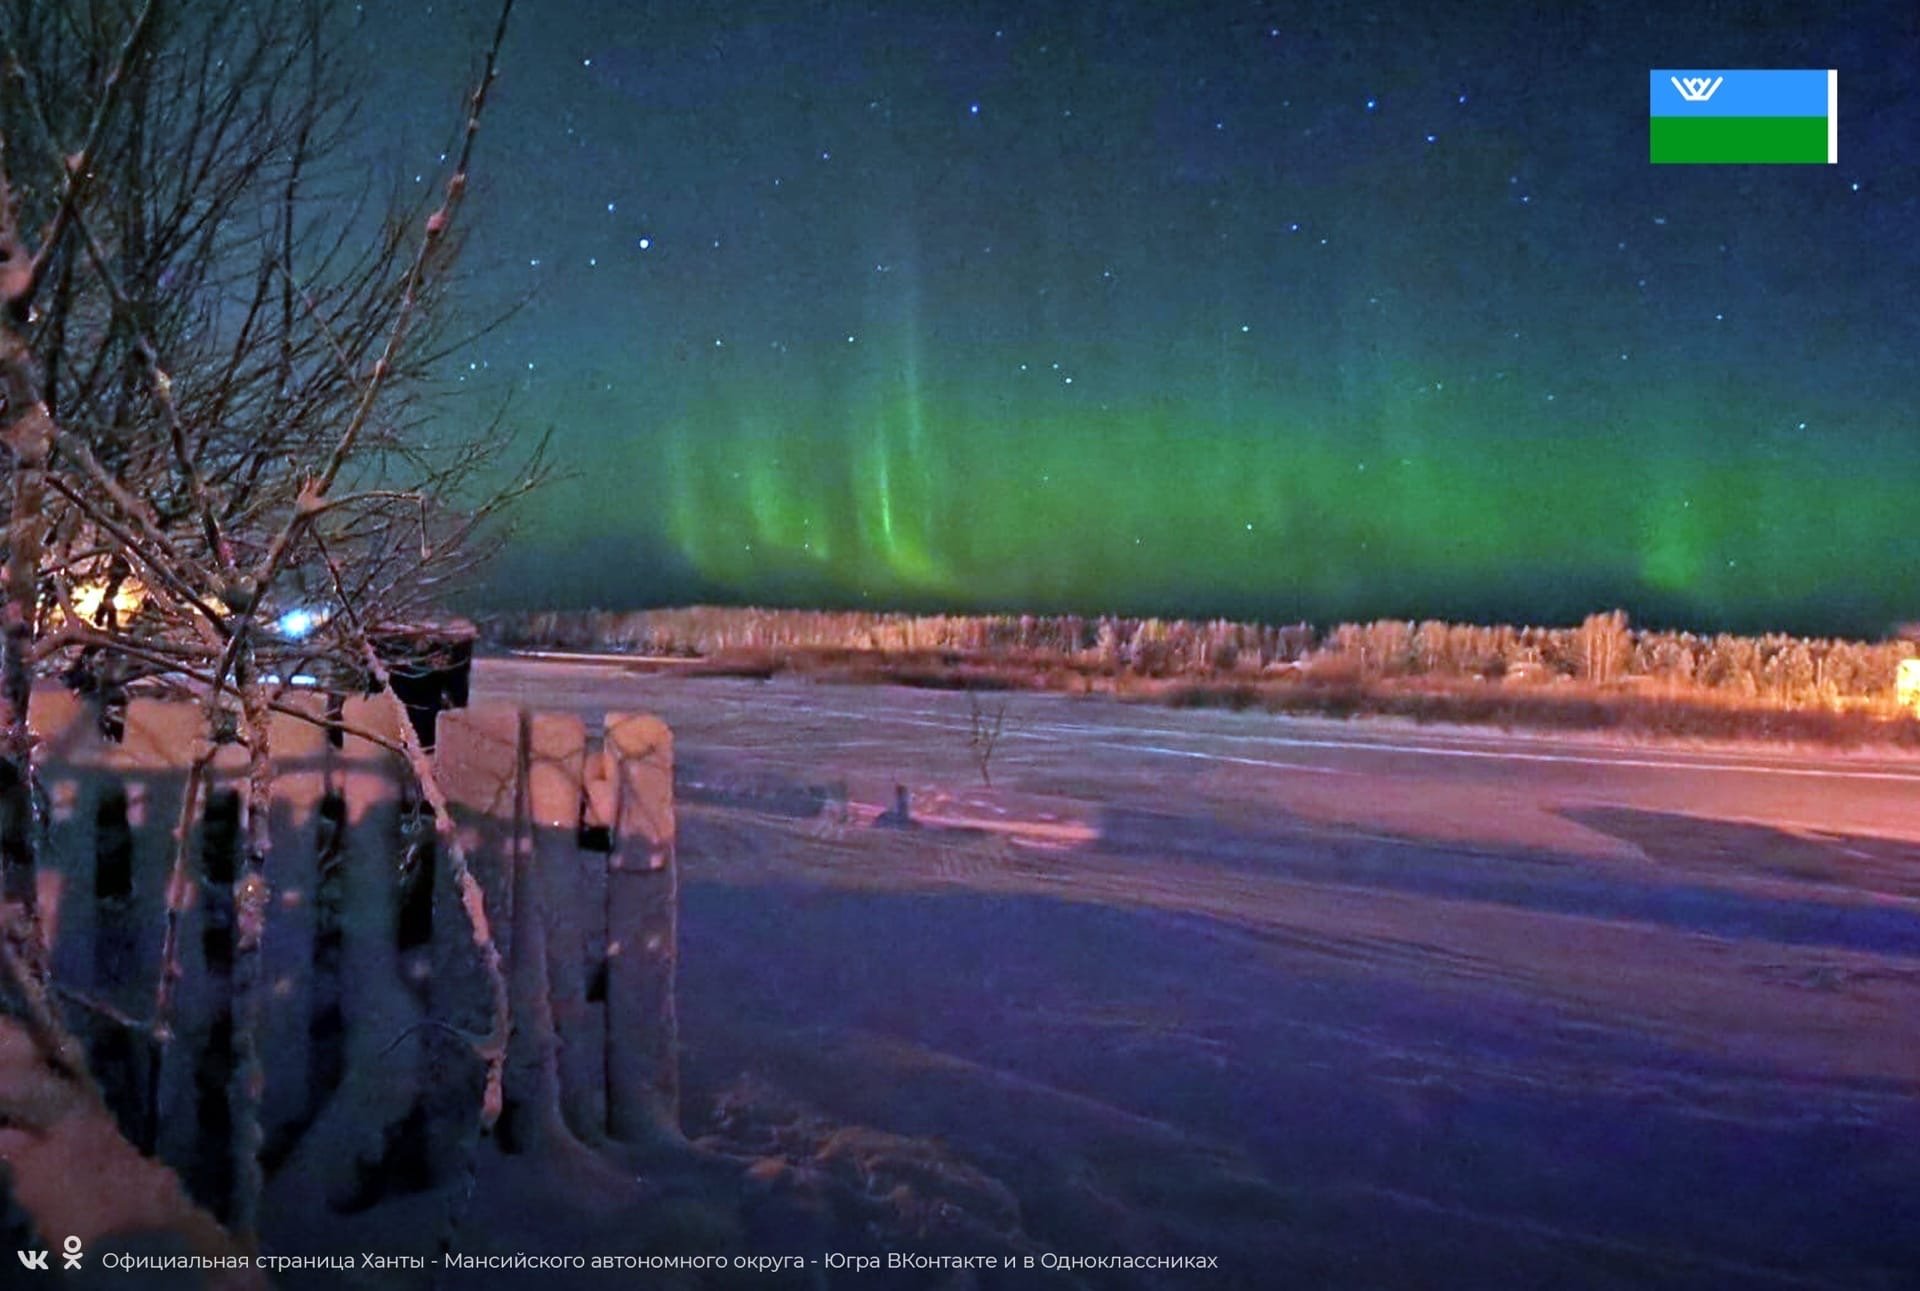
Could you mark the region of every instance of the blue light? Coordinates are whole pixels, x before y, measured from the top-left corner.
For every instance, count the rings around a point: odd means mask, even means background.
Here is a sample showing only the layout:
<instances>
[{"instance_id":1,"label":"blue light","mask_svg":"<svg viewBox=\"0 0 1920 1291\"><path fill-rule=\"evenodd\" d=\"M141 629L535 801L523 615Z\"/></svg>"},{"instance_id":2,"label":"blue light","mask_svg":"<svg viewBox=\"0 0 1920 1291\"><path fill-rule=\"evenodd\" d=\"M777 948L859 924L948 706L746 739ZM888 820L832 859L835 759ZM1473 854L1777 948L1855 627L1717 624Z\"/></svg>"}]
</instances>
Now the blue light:
<instances>
[{"instance_id":1,"label":"blue light","mask_svg":"<svg viewBox=\"0 0 1920 1291\"><path fill-rule=\"evenodd\" d=\"M303 608L297 608L284 613L277 622L278 631L285 637L296 640L304 639L319 625L320 619L314 612Z\"/></svg>"}]
</instances>

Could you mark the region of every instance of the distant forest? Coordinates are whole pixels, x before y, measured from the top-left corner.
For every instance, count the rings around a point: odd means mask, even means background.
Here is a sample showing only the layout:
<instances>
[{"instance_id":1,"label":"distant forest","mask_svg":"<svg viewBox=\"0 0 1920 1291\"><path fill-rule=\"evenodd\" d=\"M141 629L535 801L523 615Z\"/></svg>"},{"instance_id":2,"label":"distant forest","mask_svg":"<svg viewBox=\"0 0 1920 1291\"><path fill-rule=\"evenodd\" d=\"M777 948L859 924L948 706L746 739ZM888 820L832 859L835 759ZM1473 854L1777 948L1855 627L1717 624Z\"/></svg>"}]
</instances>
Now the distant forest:
<instances>
[{"instance_id":1,"label":"distant forest","mask_svg":"<svg viewBox=\"0 0 1920 1291\"><path fill-rule=\"evenodd\" d=\"M1896 711L1895 680L1901 661L1920 656L1920 643L1909 637L1877 642L1783 635L1744 636L1635 629L1621 610L1594 614L1572 627L1532 627L1384 620L1331 627L1121 617L938 615L695 607L631 612L542 612L497 618L485 625L492 640L509 647L629 652L639 655L782 660L794 654L859 652L883 656L951 655L954 663L984 661L1070 671L1085 676L1251 682L1297 680L1321 684L1564 686L1645 693L1750 706Z\"/></svg>"}]
</instances>

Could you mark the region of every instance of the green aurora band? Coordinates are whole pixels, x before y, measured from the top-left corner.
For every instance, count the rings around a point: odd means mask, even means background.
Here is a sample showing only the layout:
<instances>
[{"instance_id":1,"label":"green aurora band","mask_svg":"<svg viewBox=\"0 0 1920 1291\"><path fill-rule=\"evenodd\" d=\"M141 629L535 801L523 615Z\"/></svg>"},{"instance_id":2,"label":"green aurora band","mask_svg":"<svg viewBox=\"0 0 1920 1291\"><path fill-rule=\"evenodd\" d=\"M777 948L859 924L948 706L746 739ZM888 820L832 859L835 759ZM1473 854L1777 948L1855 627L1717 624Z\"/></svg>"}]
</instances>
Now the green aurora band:
<instances>
[{"instance_id":1,"label":"green aurora band","mask_svg":"<svg viewBox=\"0 0 1920 1291\"><path fill-rule=\"evenodd\" d=\"M1895 579L1920 553L1909 535L1920 452L1891 438L1877 446L1881 470L1862 470L1863 431L1847 437L1856 452L1836 454L1829 439L1738 432L1738 411L1673 435L1674 399L1646 390L1638 428L1624 431L1619 408L1597 425L1561 417L1550 434L1490 434L1488 427L1541 426L1552 405L1518 381L1480 380L1460 388L1399 371L1358 398L1354 389L1229 397L1216 392L1073 408L1039 398L1026 405L921 378L914 329L906 329L893 369L817 399L722 397L671 427L660 460L667 538L712 597L802 604L1220 614L1323 619L1371 615L1562 619L1608 604L1677 625L1878 629L1901 610Z\"/></svg>"},{"instance_id":2,"label":"green aurora band","mask_svg":"<svg viewBox=\"0 0 1920 1291\"><path fill-rule=\"evenodd\" d=\"M1239 8L1041 5L988 24L950 7L677 11L623 58L552 57L582 115L557 146L552 113L507 117L519 212L493 246L503 301L530 280L543 292L476 356L547 422L574 477L541 495L485 592L492 605L637 607L698 601L902 609L1559 622L1618 605L1649 626L1874 635L1920 615L1920 435L1914 434L1914 168L1878 163L1899 153L1898 113L1855 114L1853 162L1839 167L1649 167L1640 50L1696 38L1694 18L1668 14L1601 56L1592 24L1539 5L1447 22L1338 14L1271 38ZM1871 67L1890 95L1909 71L1877 24L1851 14L1747 33ZM1633 92L1542 93L1549 80Z\"/></svg>"}]
</instances>

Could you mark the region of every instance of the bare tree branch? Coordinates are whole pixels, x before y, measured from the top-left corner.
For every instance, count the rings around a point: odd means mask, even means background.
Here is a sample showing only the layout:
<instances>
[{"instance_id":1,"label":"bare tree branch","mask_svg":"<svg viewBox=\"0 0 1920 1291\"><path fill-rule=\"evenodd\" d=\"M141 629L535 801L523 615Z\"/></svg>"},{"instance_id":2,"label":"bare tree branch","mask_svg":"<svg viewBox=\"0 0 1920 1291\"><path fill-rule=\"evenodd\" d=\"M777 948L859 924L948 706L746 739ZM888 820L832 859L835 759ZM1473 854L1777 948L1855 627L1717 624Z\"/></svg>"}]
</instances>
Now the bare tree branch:
<instances>
[{"instance_id":1,"label":"bare tree branch","mask_svg":"<svg viewBox=\"0 0 1920 1291\"><path fill-rule=\"evenodd\" d=\"M190 762L174 843L152 1018L116 1017L153 1040L149 1109L172 1041L182 917L215 745L211 719L237 711L247 754L241 863L236 876L234 1225L242 1248L252 1243L260 1212L262 950L270 898L274 715L318 720L286 693L291 671L311 668L337 691L374 690L394 709L399 737L352 732L402 756L431 808L491 994L491 1031L469 1040L486 1073L480 1132L498 1117L511 1006L484 902L427 755L392 686L394 635L434 612L443 587L482 560L509 506L547 474L545 440L503 485L500 422L465 428L435 421L458 215L514 2L502 0L479 77L465 99L459 146L438 196L395 204L371 239L339 149L352 109L328 0L263 0L248 9L128 0L74 24L33 0L0 0L0 121L27 121L34 145L0 136L0 439L6 484L4 621L0 630L0 787L13 822L0 838L6 881L0 916L0 989L47 1062L85 1082L84 1059L54 1010L32 904L37 826L30 702L35 681L69 668L186 689L210 719ZM45 228L37 247L20 230Z\"/></svg>"}]
</instances>

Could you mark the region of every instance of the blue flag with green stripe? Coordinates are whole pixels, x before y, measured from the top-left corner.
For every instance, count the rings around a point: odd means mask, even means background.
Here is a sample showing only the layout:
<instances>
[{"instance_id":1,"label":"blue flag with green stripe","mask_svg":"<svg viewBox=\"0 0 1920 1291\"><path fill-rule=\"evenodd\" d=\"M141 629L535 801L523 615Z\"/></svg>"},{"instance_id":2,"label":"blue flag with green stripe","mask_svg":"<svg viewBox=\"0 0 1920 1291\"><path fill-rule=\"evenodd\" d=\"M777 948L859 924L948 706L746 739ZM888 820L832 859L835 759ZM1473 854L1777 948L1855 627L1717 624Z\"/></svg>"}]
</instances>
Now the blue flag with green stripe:
<instances>
[{"instance_id":1,"label":"blue flag with green stripe","mask_svg":"<svg viewBox=\"0 0 1920 1291\"><path fill-rule=\"evenodd\" d=\"M1655 69L1649 73L1650 159L1653 163L1759 164L1837 163L1837 69Z\"/></svg>"}]
</instances>

